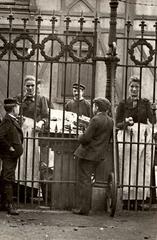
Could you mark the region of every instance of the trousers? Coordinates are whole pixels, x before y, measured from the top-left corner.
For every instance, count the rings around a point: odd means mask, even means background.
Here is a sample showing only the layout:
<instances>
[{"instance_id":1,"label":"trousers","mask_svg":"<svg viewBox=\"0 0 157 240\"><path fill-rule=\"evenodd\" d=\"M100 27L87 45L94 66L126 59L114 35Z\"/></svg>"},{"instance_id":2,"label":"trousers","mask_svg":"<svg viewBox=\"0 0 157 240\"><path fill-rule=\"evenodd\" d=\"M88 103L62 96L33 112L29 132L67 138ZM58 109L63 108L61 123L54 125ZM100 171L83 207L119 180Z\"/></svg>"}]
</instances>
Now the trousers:
<instances>
[{"instance_id":1,"label":"trousers","mask_svg":"<svg viewBox=\"0 0 157 240\"><path fill-rule=\"evenodd\" d=\"M80 158L78 160L78 178L77 197L77 206L80 210L82 212L87 213L89 212L91 208L92 198L92 178L93 174L95 177L96 169L99 165L99 161L92 161Z\"/></svg>"},{"instance_id":2,"label":"trousers","mask_svg":"<svg viewBox=\"0 0 157 240\"><path fill-rule=\"evenodd\" d=\"M5 181L5 179L2 183L2 188L1 203L2 205L6 205L6 204L8 205L13 203L13 186L14 182L9 181Z\"/></svg>"}]
</instances>

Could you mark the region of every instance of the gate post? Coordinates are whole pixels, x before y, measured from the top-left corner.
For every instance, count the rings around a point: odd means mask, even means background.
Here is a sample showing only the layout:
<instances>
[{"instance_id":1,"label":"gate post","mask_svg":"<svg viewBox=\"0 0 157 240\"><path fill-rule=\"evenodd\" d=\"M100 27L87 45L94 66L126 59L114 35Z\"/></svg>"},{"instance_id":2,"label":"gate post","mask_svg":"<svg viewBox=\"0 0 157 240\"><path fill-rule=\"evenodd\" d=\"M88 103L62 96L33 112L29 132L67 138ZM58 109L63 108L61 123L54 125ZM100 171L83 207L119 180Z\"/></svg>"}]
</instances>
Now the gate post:
<instances>
[{"instance_id":1,"label":"gate post","mask_svg":"<svg viewBox=\"0 0 157 240\"><path fill-rule=\"evenodd\" d=\"M101 61L101 60L105 61L107 74L106 91L106 98L108 98L112 103L112 107L114 110L114 90L115 76L117 63L119 60L116 53L116 34L117 14L118 0L110 0L111 13L110 14L110 20L109 39L108 44L109 48L108 52L105 57L106 58L98 58L97 56L96 60ZM113 162L116 162L116 158L115 153L116 147L114 147L115 143L113 140L114 144L111 143L109 147L108 154L106 155L106 159L100 165L97 170L96 178L96 182L93 189L93 205L92 209L97 210L102 210L104 207L104 197L106 200L108 183L108 178L110 173L113 172L115 173L115 179L117 175L115 172L117 172L117 163L113 164ZM104 187L103 189L101 185L102 178L104 183ZM115 131L113 131L113 139L115 139Z\"/></svg>"},{"instance_id":2,"label":"gate post","mask_svg":"<svg viewBox=\"0 0 157 240\"><path fill-rule=\"evenodd\" d=\"M114 44L115 42L116 44L116 30L117 20L117 16L118 0L110 0L110 10L111 8L110 15L110 22L109 35L109 39L108 43L109 49L107 54L105 57L105 61L107 73L106 93L106 98L108 98L111 102L111 74L112 64L113 64L115 69L114 69L116 72L116 64L119 60L116 54L116 50Z\"/></svg>"},{"instance_id":3,"label":"gate post","mask_svg":"<svg viewBox=\"0 0 157 240\"><path fill-rule=\"evenodd\" d=\"M105 166L106 170L106 179L108 182L108 178L111 172L113 172L113 176L114 176L113 180L112 187L114 186L114 189L110 189L111 191L113 190L114 194L112 195L115 195L111 197L115 205L114 208L116 208L116 203L117 201L117 206L119 209L121 205L119 195L117 199L117 189L118 175L117 152L116 135L116 131L115 110L115 80L117 64L120 59L118 57L116 53L116 34L117 16L118 0L110 0L110 26L109 33L108 48L109 46L108 52L105 57L105 61L107 74L106 91L106 98L108 98L111 102L111 107L112 115L114 122L113 132L113 136L111 144L111 151L109 152L107 161Z\"/></svg>"}]
</instances>

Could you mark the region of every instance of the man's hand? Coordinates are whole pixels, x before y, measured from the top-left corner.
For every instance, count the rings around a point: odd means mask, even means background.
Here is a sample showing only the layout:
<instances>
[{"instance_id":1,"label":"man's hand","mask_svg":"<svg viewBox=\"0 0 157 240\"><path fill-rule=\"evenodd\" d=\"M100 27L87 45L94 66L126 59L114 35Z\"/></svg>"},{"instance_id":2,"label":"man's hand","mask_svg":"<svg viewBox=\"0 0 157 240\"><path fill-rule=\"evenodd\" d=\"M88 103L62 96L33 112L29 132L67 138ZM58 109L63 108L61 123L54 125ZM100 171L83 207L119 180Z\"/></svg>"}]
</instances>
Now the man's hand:
<instances>
[{"instance_id":1,"label":"man's hand","mask_svg":"<svg viewBox=\"0 0 157 240\"><path fill-rule=\"evenodd\" d=\"M36 126L37 130L40 130L42 126L44 123L43 119L42 121L41 119L40 121L36 123Z\"/></svg>"},{"instance_id":2,"label":"man's hand","mask_svg":"<svg viewBox=\"0 0 157 240\"><path fill-rule=\"evenodd\" d=\"M16 150L11 146L9 149L9 151L14 152Z\"/></svg>"}]
</instances>

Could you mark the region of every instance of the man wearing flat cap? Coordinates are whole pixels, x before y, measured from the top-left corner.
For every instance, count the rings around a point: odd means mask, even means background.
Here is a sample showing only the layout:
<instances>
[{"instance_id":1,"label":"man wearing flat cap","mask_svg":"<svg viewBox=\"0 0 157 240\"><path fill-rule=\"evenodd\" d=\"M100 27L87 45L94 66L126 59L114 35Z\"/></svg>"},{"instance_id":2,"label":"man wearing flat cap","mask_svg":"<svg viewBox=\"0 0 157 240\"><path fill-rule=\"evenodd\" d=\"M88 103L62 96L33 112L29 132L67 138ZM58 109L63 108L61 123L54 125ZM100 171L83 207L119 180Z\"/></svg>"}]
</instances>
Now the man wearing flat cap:
<instances>
[{"instance_id":1,"label":"man wearing flat cap","mask_svg":"<svg viewBox=\"0 0 157 240\"><path fill-rule=\"evenodd\" d=\"M80 116L84 115L85 116L90 117L90 103L85 99L83 95L84 95L85 87L84 85L76 83L74 83L73 86L73 99L70 100L66 103L65 108L66 111L70 111L76 113Z\"/></svg>"},{"instance_id":2,"label":"man wearing flat cap","mask_svg":"<svg viewBox=\"0 0 157 240\"><path fill-rule=\"evenodd\" d=\"M84 215L88 215L91 207L91 199L92 187L91 178L95 172L97 167L102 160L104 160L112 134L113 126L113 120L108 114L110 111L111 105L108 99L104 98L95 98L93 101L93 112L94 116L90 121L88 126L84 133L79 136L78 140L80 144L76 150L74 154L77 159L78 157L78 208L73 209L73 213L78 214Z\"/></svg>"},{"instance_id":3,"label":"man wearing flat cap","mask_svg":"<svg viewBox=\"0 0 157 240\"><path fill-rule=\"evenodd\" d=\"M4 100L4 108L6 112L6 114L2 121L0 125L0 157L2 160L2 173L1 171L2 179L2 184L3 188L2 193L1 206L0 210L3 210L8 211L9 214L14 215L18 215L18 214L17 210L13 207L13 185L15 181L15 170L17 165L17 161L20 156L22 155L23 151L23 145L22 147L23 139L23 134L20 125L18 124L17 117L19 113L19 106L17 100L12 98L8 98Z\"/></svg>"}]
</instances>

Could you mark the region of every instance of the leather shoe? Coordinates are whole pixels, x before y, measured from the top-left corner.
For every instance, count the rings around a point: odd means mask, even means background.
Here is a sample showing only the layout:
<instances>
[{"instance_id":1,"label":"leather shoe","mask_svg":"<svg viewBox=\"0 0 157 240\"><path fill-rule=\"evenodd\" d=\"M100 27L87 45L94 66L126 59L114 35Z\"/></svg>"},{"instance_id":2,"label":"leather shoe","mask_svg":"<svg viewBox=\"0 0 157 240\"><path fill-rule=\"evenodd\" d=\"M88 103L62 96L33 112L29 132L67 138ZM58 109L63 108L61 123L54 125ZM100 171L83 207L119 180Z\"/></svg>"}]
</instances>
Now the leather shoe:
<instances>
[{"instance_id":1,"label":"leather shoe","mask_svg":"<svg viewBox=\"0 0 157 240\"><path fill-rule=\"evenodd\" d=\"M82 209L72 209L72 213L74 214L81 215L88 215L90 213L86 211L84 211L80 210Z\"/></svg>"},{"instance_id":2,"label":"leather shoe","mask_svg":"<svg viewBox=\"0 0 157 240\"><path fill-rule=\"evenodd\" d=\"M19 215L19 213L15 207L11 204L9 204L8 209L8 214L13 215Z\"/></svg>"}]
</instances>

